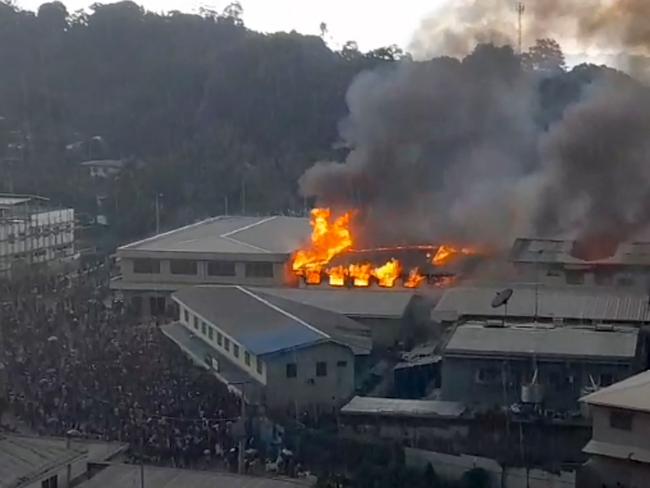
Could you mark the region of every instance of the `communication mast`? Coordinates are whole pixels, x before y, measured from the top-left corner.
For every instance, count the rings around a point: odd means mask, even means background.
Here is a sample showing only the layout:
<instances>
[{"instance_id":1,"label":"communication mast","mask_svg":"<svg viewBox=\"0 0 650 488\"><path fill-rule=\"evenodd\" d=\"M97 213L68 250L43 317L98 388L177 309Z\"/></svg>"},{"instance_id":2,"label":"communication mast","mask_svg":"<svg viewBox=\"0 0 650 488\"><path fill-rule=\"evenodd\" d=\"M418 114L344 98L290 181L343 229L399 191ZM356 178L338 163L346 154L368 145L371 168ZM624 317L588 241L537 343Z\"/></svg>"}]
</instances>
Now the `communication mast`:
<instances>
[{"instance_id":1,"label":"communication mast","mask_svg":"<svg viewBox=\"0 0 650 488\"><path fill-rule=\"evenodd\" d=\"M522 43L522 25L523 15L525 11L525 6L523 2L518 2L516 8L518 16L518 52L520 56L523 52Z\"/></svg>"}]
</instances>

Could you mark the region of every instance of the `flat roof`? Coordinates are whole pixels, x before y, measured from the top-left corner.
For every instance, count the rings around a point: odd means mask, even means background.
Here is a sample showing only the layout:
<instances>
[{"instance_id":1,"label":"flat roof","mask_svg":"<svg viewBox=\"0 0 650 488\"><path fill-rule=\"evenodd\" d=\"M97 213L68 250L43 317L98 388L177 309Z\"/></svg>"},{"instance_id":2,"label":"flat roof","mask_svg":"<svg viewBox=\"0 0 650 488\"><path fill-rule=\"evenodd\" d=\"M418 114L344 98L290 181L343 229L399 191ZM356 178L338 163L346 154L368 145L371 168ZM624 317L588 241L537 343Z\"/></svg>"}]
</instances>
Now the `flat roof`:
<instances>
[{"instance_id":1,"label":"flat roof","mask_svg":"<svg viewBox=\"0 0 650 488\"><path fill-rule=\"evenodd\" d=\"M262 477L243 476L221 472L190 470L144 465L144 472L145 485L157 488L271 488L294 488L310 486L306 481L284 479L278 479ZM134 486L139 486L141 473L140 465L116 464L111 464L88 480L79 485L80 488L124 488Z\"/></svg>"},{"instance_id":2,"label":"flat roof","mask_svg":"<svg viewBox=\"0 0 650 488\"><path fill-rule=\"evenodd\" d=\"M582 401L592 405L631 410L650 413L650 371L646 371L592 393L581 398Z\"/></svg>"},{"instance_id":3,"label":"flat roof","mask_svg":"<svg viewBox=\"0 0 650 488\"><path fill-rule=\"evenodd\" d=\"M315 287L305 288L257 288L263 293L298 302L334 312L353 318L384 318L397 319L402 318L408 306L416 293L407 291L364 289L323 289Z\"/></svg>"},{"instance_id":4,"label":"flat roof","mask_svg":"<svg viewBox=\"0 0 650 488\"><path fill-rule=\"evenodd\" d=\"M5 488L17 488L27 486L37 481L43 476L64 466L69 463L73 463L86 455L86 451L76 446L68 449L58 443L45 438L11 435L0 435L0 487Z\"/></svg>"},{"instance_id":5,"label":"flat roof","mask_svg":"<svg viewBox=\"0 0 650 488\"><path fill-rule=\"evenodd\" d=\"M574 257L571 253L575 240L519 238L514 243L510 253L510 261L517 263L551 263L588 266L597 265L639 265L646 266L650 265L650 242L630 242L620 244L613 256L598 260L588 261Z\"/></svg>"},{"instance_id":6,"label":"flat roof","mask_svg":"<svg viewBox=\"0 0 650 488\"><path fill-rule=\"evenodd\" d=\"M342 315L336 313L239 286L209 286L205 285L185 288L173 294L174 299L223 331L256 355L272 354L289 349L304 347L320 342L334 342L350 347L355 354L368 354L371 349L370 329Z\"/></svg>"},{"instance_id":7,"label":"flat roof","mask_svg":"<svg viewBox=\"0 0 650 488\"><path fill-rule=\"evenodd\" d=\"M427 418L459 418L466 410L465 405L459 402L384 398L355 396L352 400L341 409L341 414L354 415L364 415L394 417Z\"/></svg>"},{"instance_id":8,"label":"flat roof","mask_svg":"<svg viewBox=\"0 0 650 488\"><path fill-rule=\"evenodd\" d=\"M466 324L457 327L446 345L444 354L475 356L502 356L506 355L560 358L570 357L601 360L606 359L628 360L636 356L638 329L633 327L619 328L612 331L600 331L593 328L569 327L554 327L542 324L520 325L501 327L489 327L482 324Z\"/></svg>"},{"instance_id":9,"label":"flat roof","mask_svg":"<svg viewBox=\"0 0 650 488\"><path fill-rule=\"evenodd\" d=\"M591 440L583 449L583 452L587 454L604 456L619 459L626 461L634 461L648 464L650 461L650 450L635 446L629 443L623 444L616 444L607 442Z\"/></svg>"},{"instance_id":10,"label":"flat roof","mask_svg":"<svg viewBox=\"0 0 650 488\"><path fill-rule=\"evenodd\" d=\"M527 284L505 284L484 286L461 286L446 290L432 311L432 318L442 320L454 317L504 317L505 307L493 308L491 304L496 293L506 288L511 288L514 292L508 303L507 312L508 317L537 318L551 319L555 318L626 323L643 323L650 319L649 296L640 290L619 288L579 286L555 286Z\"/></svg>"},{"instance_id":11,"label":"flat roof","mask_svg":"<svg viewBox=\"0 0 650 488\"><path fill-rule=\"evenodd\" d=\"M310 237L310 224L307 218L279 216L255 217L219 216L119 247L117 251L182 252L192 253L255 254L289 254L296 250Z\"/></svg>"}]
</instances>

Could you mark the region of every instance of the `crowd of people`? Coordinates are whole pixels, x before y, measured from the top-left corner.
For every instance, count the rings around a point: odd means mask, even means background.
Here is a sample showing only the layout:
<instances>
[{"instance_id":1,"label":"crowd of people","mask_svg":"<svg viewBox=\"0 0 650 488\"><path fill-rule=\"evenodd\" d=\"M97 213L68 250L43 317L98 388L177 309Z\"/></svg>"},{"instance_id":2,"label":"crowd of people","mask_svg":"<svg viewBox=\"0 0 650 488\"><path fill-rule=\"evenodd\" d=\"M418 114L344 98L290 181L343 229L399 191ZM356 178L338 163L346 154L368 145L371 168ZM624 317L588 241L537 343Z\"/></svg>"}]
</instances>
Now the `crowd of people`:
<instances>
[{"instance_id":1,"label":"crowd of people","mask_svg":"<svg viewBox=\"0 0 650 488\"><path fill-rule=\"evenodd\" d=\"M240 415L239 399L211 375L195 367L163 335L155 323L142 323L132 311L120 301L112 298L107 287L108 274L102 266L71 276L61 276L22 283L3 283L0 288L3 359L7 381L8 410L31 432L46 435L75 435L89 438L129 443L133 455L144 456L147 461L178 466L196 466L231 450L235 444L231 432L232 422Z\"/></svg>"}]
</instances>

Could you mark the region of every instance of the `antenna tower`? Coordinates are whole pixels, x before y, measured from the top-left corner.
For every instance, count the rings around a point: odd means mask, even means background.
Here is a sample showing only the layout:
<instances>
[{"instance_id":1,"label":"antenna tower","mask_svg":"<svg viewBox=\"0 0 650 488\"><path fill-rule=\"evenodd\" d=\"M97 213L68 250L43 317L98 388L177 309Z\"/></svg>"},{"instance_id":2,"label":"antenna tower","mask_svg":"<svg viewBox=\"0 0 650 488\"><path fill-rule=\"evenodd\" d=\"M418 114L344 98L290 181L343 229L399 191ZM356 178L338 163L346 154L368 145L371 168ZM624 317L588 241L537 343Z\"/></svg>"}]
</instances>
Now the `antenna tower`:
<instances>
[{"instance_id":1,"label":"antenna tower","mask_svg":"<svg viewBox=\"0 0 650 488\"><path fill-rule=\"evenodd\" d=\"M523 2L518 2L516 7L518 16L518 52L520 56L522 53L522 25L523 15L525 11L525 6Z\"/></svg>"}]
</instances>

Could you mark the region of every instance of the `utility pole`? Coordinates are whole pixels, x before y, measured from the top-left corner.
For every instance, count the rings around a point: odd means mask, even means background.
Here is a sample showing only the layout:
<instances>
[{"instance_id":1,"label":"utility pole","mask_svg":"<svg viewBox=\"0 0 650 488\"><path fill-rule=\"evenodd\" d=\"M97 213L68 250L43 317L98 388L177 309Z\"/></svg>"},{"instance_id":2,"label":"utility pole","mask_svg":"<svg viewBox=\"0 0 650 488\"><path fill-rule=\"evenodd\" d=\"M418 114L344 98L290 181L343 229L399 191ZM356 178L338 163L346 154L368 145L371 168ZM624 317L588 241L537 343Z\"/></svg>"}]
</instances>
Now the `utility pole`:
<instances>
[{"instance_id":1,"label":"utility pole","mask_svg":"<svg viewBox=\"0 0 650 488\"><path fill-rule=\"evenodd\" d=\"M245 449L247 437L246 428L246 413L245 390L245 383L242 383L241 398L241 420L243 433L238 445L238 473L241 475L245 474L244 466L245 460Z\"/></svg>"},{"instance_id":2,"label":"utility pole","mask_svg":"<svg viewBox=\"0 0 650 488\"><path fill-rule=\"evenodd\" d=\"M160 234L160 201L159 201L161 194L157 192L155 196L155 210L156 230L156 234Z\"/></svg>"},{"instance_id":3,"label":"utility pole","mask_svg":"<svg viewBox=\"0 0 650 488\"><path fill-rule=\"evenodd\" d=\"M517 9L518 19L518 54L521 55L523 51L522 42L522 29L523 29L522 25L523 15L525 11L525 6L523 2L518 2L516 9Z\"/></svg>"}]
</instances>

